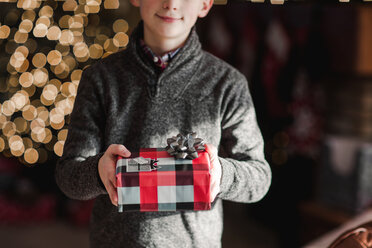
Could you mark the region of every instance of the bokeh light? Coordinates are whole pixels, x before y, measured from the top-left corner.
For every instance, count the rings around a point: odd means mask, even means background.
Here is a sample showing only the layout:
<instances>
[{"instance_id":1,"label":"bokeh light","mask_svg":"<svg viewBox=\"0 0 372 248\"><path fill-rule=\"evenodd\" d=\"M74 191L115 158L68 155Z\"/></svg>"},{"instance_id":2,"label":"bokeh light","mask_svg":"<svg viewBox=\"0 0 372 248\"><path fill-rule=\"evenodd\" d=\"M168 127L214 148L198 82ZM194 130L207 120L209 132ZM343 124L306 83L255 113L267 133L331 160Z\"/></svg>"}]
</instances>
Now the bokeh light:
<instances>
[{"instance_id":1,"label":"bokeh light","mask_svg":"<svg viewBox=\"0 0 372 248\"><path fill-rule=\"evenodd\" d=\"M102 12L118 9L120 5L118 0L74 0L56 1L21 0L17 1L7 1L15 7L4 16L0 18L0 45L2 56L0 60L0 92L3 96L0 106L0 151L5 157L15 156L23 163L34 164L46 162L54 154L61 157L68 131L67 127L73 107L83 69L98 60L123 49L128 45L130 26L123 16L113 17L108 24L108 19L105 12L105 23L101 17ZM129 3L122 2L128 14L131 14ZM137 15L133 21L139 20Z\"/></svg>"}]
</instances>

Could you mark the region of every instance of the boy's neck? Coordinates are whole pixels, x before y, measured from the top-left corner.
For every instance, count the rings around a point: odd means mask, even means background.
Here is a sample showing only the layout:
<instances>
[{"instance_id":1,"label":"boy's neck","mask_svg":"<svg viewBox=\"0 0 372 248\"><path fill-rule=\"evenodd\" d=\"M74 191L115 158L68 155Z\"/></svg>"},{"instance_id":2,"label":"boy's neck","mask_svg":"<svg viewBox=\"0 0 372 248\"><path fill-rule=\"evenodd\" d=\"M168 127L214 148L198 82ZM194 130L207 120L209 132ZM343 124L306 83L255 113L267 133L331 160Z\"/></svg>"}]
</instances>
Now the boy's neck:
<instances>
[{"instance_id":1,"label":"boy's neck","mask_svg":"<svg viewBox=\"0 0 372 248\"><path fill-rule=\"evenodd\" d=\"M144 33L144 41L147 46L152 50L152 52L159 56L163 56L163 55L173 51L183 46L185 43L187 39L189 34L187 34L183 37L179 38L173 38L175 39L170 38L156 37L145 31L147 31L145 28Z\"/></svg>"}]
</instances>

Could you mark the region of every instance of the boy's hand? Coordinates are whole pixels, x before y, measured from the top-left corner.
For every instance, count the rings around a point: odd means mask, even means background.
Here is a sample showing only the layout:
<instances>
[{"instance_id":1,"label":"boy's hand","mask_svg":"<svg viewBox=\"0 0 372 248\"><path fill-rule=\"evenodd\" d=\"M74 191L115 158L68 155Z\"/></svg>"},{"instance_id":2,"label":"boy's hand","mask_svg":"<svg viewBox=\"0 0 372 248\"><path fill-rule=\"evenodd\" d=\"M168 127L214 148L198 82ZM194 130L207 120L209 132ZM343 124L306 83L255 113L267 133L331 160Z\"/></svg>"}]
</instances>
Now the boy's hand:
<instances>
[{"instance_id":1,"label":"boy's hand","mask_svg":"<svg viewBox=\"0 0 372 248\"><path fill-rule=\"evenodd\" d=\"M118 206L118 200L116 180L115 171L116 173L116 166L117 156L128 157L131 155L130 151L126 147L122 145L116 144L111 144L107 149L104 154L100 159L98 165L98 169L99 175L109 195L111 201L113 205Z\"/></svg>"},{"instance_id":2,"label":"boy's hand","mask_svg":"<svg viewBox=\"0 0 372 248\"><path fill-rule=\"evenodd\" d=\"M211 144L205 144L206 151L208 152L210 159L210 164L211 164L210 168L211 182L210 180L211 185L210 188L211 202L213 202L217 195L220 191L220 183L222 174L222 170L221 165L218 159L218 152L216 147Z\"/></svg>"}]
</instances>

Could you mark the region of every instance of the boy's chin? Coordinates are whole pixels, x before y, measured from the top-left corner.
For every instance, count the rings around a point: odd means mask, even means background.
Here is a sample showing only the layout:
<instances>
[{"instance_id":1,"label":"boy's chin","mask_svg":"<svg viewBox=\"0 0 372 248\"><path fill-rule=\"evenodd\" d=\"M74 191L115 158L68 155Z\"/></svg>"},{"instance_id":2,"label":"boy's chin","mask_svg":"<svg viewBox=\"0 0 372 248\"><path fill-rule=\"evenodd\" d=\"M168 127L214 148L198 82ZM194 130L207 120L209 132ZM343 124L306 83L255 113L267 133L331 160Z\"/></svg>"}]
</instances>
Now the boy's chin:
<instances>
[{"instance_id":1,"label":"boy's chin","mask_svg":"<svg viewBox=\"0 0 372 248\"><path fill-rule=\"evenodd\" d=\"M162 29L159 33L162 37L171 39L175 39L185 37L187 37L190 32L191 29L187 30L182 29L178 28L164 28L166 29Z\"/></svg>"},{"instance_id":2,"label":"boy's chin","mask_svg":"<svg viewBox=\"0 0 372 248\"><path fill-rule=\"evenodd\" d=\"M180 34L176 35L177 34L171 35L169 34L165 36L163 36L164 40L173 41L179 42L183 43L187 38L189 33L188 32L185 36L185 34L181 34L180 36Z\"/></svg>"},{"instance_id":3,"label":"boy's chin","mask_svg":"<svg viewBox=\"0 0 372 248\"><path fill-rule=\"evenodd\" d=\"M158 37L162 39L176 40L183 39L187 38L190 32L191 28L189 29L184 27L186 26L183 25L160 25L158 26L151 30L153 31L148 34L152 35L151 34Z\"/></svg>"}]
</instances>

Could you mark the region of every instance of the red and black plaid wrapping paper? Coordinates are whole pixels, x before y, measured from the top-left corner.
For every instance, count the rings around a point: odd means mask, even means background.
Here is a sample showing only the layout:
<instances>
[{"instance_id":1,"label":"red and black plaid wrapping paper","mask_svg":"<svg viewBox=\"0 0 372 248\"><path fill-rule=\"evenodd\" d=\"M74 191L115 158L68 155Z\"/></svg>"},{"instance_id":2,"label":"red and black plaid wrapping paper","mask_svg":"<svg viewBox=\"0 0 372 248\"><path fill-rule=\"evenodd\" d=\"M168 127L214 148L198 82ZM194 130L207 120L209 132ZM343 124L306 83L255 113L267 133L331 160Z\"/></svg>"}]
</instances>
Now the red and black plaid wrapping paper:
<instances>
[{"instance_id":1,"label":"red and black plaid wrapping paper","mask_svg":"<svg viewBox=\"0 0 372 248\"><path fill-rule=\"evenodd\" d=\"M132 153L131 158L139 157L155 159L157 160L158 169L153 171L130 172L126 172L126 167L123 160L127 158L118 157L116 168L118 203L119 212L128 211L167 211L190 210L207 210L211 208L210 197L210 176L209 171L210 163L208 154L204 151L198 153L199 157L193 160L183 159L176 159L168 153L165 149L151 148L145 148L136 153Z\"/></svg>"}]
</instances>

